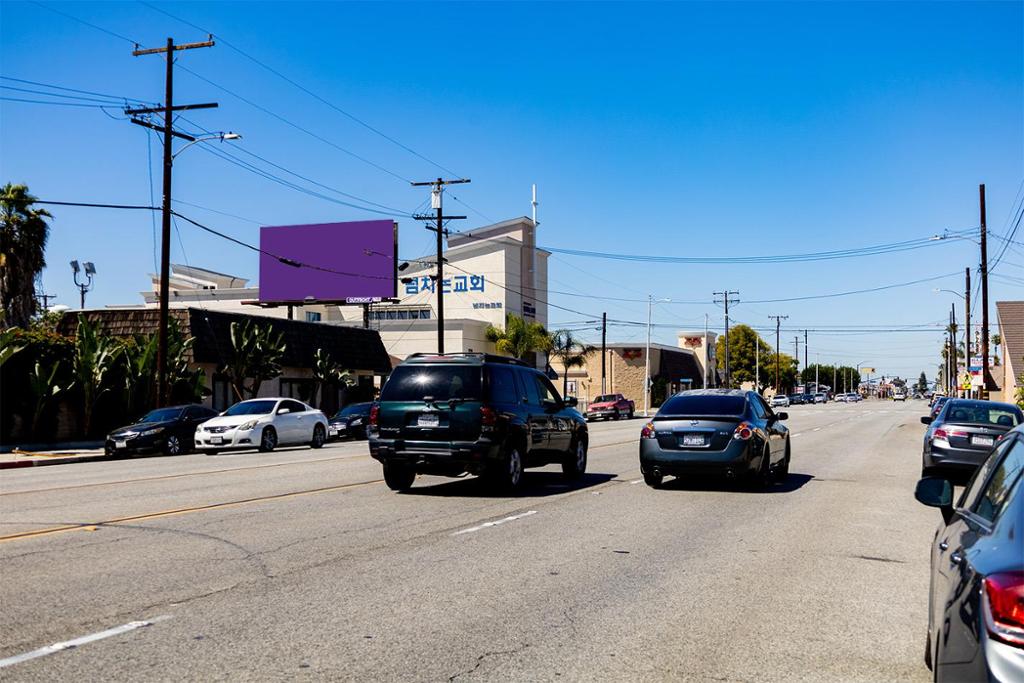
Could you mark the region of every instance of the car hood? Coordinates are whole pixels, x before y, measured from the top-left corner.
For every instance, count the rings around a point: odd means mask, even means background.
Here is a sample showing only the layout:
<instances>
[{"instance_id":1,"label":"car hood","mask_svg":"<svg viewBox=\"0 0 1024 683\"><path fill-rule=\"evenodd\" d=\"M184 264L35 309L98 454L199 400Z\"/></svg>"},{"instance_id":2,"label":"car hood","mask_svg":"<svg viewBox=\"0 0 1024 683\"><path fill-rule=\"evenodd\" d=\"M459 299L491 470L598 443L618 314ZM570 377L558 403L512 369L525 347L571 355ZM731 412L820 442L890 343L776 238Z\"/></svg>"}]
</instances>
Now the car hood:
<instances>
[{"instance_id":1,"label":"car hood","mask_svg":"<svg viewBox=\"0 0 1024 683\"><path fill-rule=\"evenodd\" d=\"M202 427L206 428L215 426L220 427L236 427L252 420L257 420L270 417L269 413L262 415L250 415L228 416L220 416L212 418L203 423Z\"/></svg>"},{"instance_id":2,"label":"car hood","mask_svg":"<svg viewBox=\"0 0 1024 683\"><path fill-rule=\"evenodd\" d=\"M121 436L138 433L144 431L160 427L171 427L177 425L178 421L164 421L162 422L157 422L137 423L118 428L110 432L109 437Z\"/></svg>"},{"instance_id":3,"label":"car hood","mask_svg":"<svg viewBox=\"0 0 1024 683\"><path fill-rule=\"evenodd\" d=\"M333 425L346 425L356 420L367 420L369 415L349 415L342 417L333 417L328 421Z\"/></svg>"},{"instance_id":4,"label":"car hood","mask_svg":"<svg viewBox=\"0 0 1024 683\"><path fill-rule=\"evenodd\" d=\"M592 403L588 406L592 409L597 408L610 408L616 406L617 402L596 402Z\"/></svg>"}]
</instances>

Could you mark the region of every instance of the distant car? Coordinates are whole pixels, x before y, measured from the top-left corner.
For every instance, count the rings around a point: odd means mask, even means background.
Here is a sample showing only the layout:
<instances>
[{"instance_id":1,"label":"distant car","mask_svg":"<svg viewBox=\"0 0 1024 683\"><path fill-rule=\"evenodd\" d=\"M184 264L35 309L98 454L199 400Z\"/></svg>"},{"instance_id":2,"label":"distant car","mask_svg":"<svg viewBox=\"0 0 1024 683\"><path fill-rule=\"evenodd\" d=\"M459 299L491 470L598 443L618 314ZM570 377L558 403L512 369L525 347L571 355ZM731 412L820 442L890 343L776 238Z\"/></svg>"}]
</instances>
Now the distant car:
<instances>
[{"instance_id":1,"label":"distant car","mask_svg":"<svg viewBox=\"0 0 1024 683\"><path fill-rule=\"evenodd\" d=\"M328 437L333 439L338 438L366 439L368 436L369 418L372 402L351 404L340 410L329 420L328 431Z\"/></svg>"},{"instance_id":2,"label":"distant car","mask_svg":"<svg viewBox=\"0 0 1024 683\"><path fill-rule=\"evenodd\" d=\"M393 369L370 413L370 455L381 463L386 486L398 492L410 489L419 473L461 478L466 473L480 475L495 489L508 493L521 486L524 468L559 464L566 479L578 479L585 474L587 464L588 430L585 418L575 409L575 397L562 399L547 376L522 362L510 358L480 353L457 353L445 355L415 354Z\"/></svg>"},{"instance_id":3,"label":"distant car","mask_svg":"<svg viewBox=\"0 0 1024 683\"><path fill-rule=\"evenodd\" d=\"M906 393L901 391L893 392L893 401L905 402L907 397Z\"/></svg>"},{"instance_id":4,"label":"distant car","mask_svg":"<svg viewBox=\"0 0 1024 683\"><path fill-rule=\"evenodd\" d=\"M1002 439L1007 432L1024 422L1024 413L1013 404L967 399L950 399L944 402L937 418L923 417L922 422L930 426L925 435L922 463L922 476L970 474L984 462L995 443Z\"/></svg>"},{"instance_id":5,"label":"distant car","mask_svg":"<svg viewBox=\"0 0 1024 683\"><path fill-rule=\"evenodd\" d=\"M790 407L790 400L788 396L783 394L780 394L773 397L771 401L771 405L773 408L780 407Z\"/></svg>"},{"instance_id":6,"label":"distant car","mask_svg":"<svg viewBox=\"0 0 1024 683\"><path fill-rule=\"evenodd\" d=\"M819 403L823 404L827 402L827 395L822 392L818 392L813 395L813 399L814 403Z\"/></svg>"},{"instance_id":7,"label":"distant car","mask_svg":"<svg viewBox=\"0 0 1024 683\"><path fill-rule=\"evenodd\" d=\"M625 398L622 394L617 393L597 396L588 406L586 416L587 420L604 419L612 419L619 420L622 416L632 420L635 411L634 402Z\"/></svg>"},{"instance_id":8,"label":"distant car","mask_svg":"<svg viewBox=\"0 0 1024 683\"><path fill-rule=\"evenodd\" d=\"M167 455L178 455L189 452L194 447L193 438L196 426L218 415L216 411L197 404L192 404L158 409L151 411L134 423L114 430L107 435L104 448L106 455L162 452Z\"/></svg>"},{"instance_id":9,"label":"distant car","mask_svg":"<svg viewBox=\"0 0 1024 683\"><path fill-rule=\"evenodd\" d=\"M802 405L806 403L806 396L803 394L794 394L789 395L790 405Z\"/></svg>"},{"instance_id":10,"label":"distant car","mask_svg":"<svg viewBox=\"0 0 1024 683\"><path fill-rule=\"evenodd\" d=\"M785 412L775 413L757 392L722 389L706 389L681 392L669 398L641 431L639 460L645 482L653 488L661 487L664 475L681 476L696 473L718 474L730 479L747 479L760 488L768 488L776 478L783 479L788 475L791 457L789 431L783 422L788 417Z\"/></svg>"},{"instance_id":11,"label":"distant car","mask_svg":"<svg viewBox=\"0 0 1024 683\"><path fill-rule=\"evenodd\" d=\"M864 399L859 393L848 393L849 400L855 403L860 402Z\"/></svg>"},{"instance_id":12,"label":"distant car","mask_svg":"<svg viewBox=\"0 0 1024 683\"><path fill-rule=\"evenodd\" d=\"M322 412L294 399L282 398L257 398L236 403L220 415L199 426L195 433L196 448L211 455L223 450L257 448L263 452L273 451L277 446L308 444L313 448L321 448L327 440L328 421Z\"/></svg>"},{"instance_id":13,"label":"distant car","mask_svg":"<svg viewBox=\"0 0 1024 683\"><path fill-rule=\"evenodd\" d=\"M1024 434L1020 426L1007 433L977 471L954 506L952 483L940 478L924 478L918 482L915 496L920 503L941 509L943 518L934 537L931 553L931 568L925 660L936 681L1024 681L1024 555L1021 538L1021 521L1024 515Z\"/></svg>"},{"instance_id":14,"label":"distant car","mask_svg":"<svg viewBox=\"0 0 1024 683\"><path fill-rule=\"evenodd\" d=\"M839 393L834 396L833 401L836 402L846 402L847 400L847 396L843 393Z\"/></svg>"}]
</instances>

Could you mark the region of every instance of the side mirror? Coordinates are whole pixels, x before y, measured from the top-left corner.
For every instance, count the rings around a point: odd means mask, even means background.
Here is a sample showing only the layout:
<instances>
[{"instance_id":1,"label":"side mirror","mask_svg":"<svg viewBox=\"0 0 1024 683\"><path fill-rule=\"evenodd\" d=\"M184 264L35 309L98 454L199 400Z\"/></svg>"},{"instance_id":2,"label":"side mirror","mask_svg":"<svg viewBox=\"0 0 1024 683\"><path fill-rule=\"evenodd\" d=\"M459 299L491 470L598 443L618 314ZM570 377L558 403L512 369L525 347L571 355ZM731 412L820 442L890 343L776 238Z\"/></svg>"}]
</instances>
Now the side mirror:
<instances>
[{"instance_id":1,"label":"side mirror","mask_svg":"<svg viewBox=\"0 0 1024 683\"><path fill-rule=\"evenodd\" d=\"M578 401L576 397L566 397L563 401L565 407L575 407L578 405Z\"/></svg>"},{"instance_id":2,"label":"side mirror","mask_svg":"<svg viewBox=\"0 0 1024 683\"><path fill-rule=\"evenodd\" d=\"M291 412L289 408L283 408L277 411L278 416L279 415L287 414Z\"/></svg>"},{"instance_id":3,"label":"side mirror","mask_svg":"<svg viewBox=\"0 0 1024 683\"><path fill-rule=\"evenodd\" d=\"M952 506L953 490L952 485L948 480L936 477L926 477L918 481L915 490L915 499L924 505L939 508L943 515L944 521L948 524L952 517L953 510Z\"/></svg>"},{"instance_id":4,"label":"side mirror","mask_svg":"<svg viewBox=\"0 0 1024 683\"><path fill-rule=\"evenodd\" d=\"M776 414L776 416L779 421L783 421L788 420L789 416L787 412L780 412Z\"/></svg>"},{"instance_id":5,"label":"side mirror","mask_svg":"<svg viewBox=\"0 0 1024 683\"><path fill-rule=\"evenodd\" d=\"M549 400L545 399L547 400L543 400L543 406L547 412L555 412L560 408L559 403L553 400Z\"/></svg>"},{"instance_id":6,"label":"side mirror","mask_svg":"<svg viewBox=\"0 0 1024 683\"><path fill-rule=\"evenodd\" d=\"M921 416L920 420L922 424L929 425L933 422L933 418L930 416Z\"/></svg>"}]
</instances>

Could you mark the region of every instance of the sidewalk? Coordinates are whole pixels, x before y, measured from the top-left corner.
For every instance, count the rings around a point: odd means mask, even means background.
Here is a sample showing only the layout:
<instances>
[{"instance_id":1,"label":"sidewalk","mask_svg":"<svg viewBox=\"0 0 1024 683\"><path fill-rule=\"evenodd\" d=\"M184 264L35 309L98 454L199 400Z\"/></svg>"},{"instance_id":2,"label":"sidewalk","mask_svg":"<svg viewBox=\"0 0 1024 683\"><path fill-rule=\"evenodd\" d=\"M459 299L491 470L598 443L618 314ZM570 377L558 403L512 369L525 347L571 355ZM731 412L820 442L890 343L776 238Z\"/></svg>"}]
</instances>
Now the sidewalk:
<instances>
[{"instance_id":1,"label":"sidewalk","mask_svg":"<svg viewBox=\"0 0 1024 683\"><path fill-rule=\"evenodd\" d=\"M116 459L116 456L109 456L105 455L102 442L82 442L67 444L35 445L4 447L0 457L0 470L5 469L74 463Z\"/></svg>"}]
</instances>

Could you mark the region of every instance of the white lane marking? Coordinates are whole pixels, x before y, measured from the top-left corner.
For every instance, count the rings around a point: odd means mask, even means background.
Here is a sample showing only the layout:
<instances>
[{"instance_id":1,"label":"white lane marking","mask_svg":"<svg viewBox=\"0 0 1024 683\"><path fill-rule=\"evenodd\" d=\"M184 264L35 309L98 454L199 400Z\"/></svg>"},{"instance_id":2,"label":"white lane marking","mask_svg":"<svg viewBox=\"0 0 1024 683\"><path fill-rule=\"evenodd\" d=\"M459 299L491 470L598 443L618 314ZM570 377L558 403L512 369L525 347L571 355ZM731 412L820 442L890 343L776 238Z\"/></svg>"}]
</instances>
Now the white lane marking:
<instances>
[{"instance_id":1,"label":"white lane marking","mask_svg":"<svg viewBox=\"0 0 1024 683\"><path fill-rule=\"evenodd\" d=\"M629 483L632 485L638 484L643 482L644 480L641 478L642 479L638 479L630 481Z\"/></svg>"},{"instance_id":2,"label":"white lane marking","mask_svg":"<svg viewBox=\"0 0 1024 683\"><path fill-rule=\"evenodd\" d=\"M798 437L802 435L802 433L796 433L798 434L794 434L790 437L793 438Z\"/></svg>"},{"instance_id":3,"label":"white lane marking","mask_svg":"<svg viewBox=\"0 0 1024 683\"><path fill-rule=\"evenodd\" d=\"M25 653L0 660L0 668L6 667L66 650L76 648L82 645L129 632L141 628L150 626L157 622L169 619L171 615L165 615L142 621L136 621L102 631L66 641L56 643Z\"/></svg>"},{"instance_id":4,"label":"white lane marking","mask_svg":"<svg viewBox=\"0 0 1024 683\"><path fill-rule=\"evenodd\" d=\"M818 428L814 428L812 431L816 432L821 430L823 428L819 427L816 427Z\"/></svg>"},{"instance_id":5,"label":"white lane marking","mask_svg":"<svg viewBox=\"0 0 1024 683\"><path fill-rule=\"evenodd\" d=\"M514 521L537 513L537 510L531 510L517 515L513 515L502 519L484 523L480 525L455 532L451 535L457 535L474 532L503 524L507 522Z\"/></svg>"}]
</instances>

